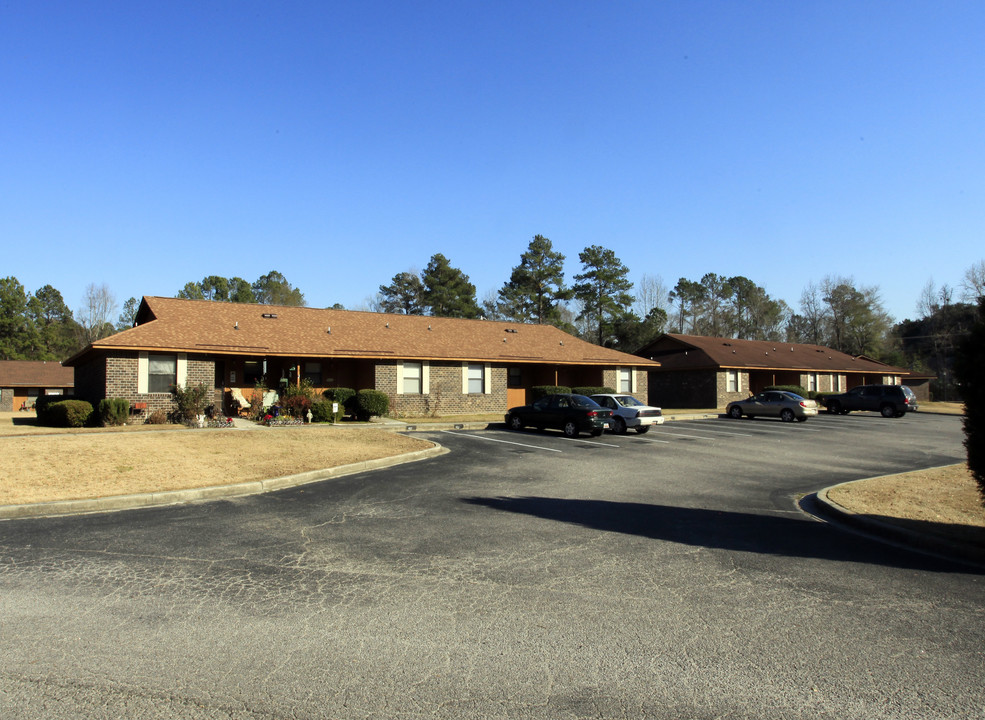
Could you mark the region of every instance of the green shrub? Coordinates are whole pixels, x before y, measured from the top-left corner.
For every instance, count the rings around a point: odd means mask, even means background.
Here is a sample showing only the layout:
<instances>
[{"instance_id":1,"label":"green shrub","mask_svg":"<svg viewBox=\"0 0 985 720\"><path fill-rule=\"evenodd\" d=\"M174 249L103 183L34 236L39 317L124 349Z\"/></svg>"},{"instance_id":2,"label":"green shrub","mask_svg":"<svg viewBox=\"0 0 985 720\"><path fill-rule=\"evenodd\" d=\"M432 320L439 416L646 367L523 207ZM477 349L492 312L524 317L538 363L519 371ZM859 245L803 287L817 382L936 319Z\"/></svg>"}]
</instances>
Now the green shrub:
<instances>
[{"instance_id":1,"label":"green shrub","mask_svg":"<svg viewBox=\"0 0 985 720\"><path fill-rule=\"evenodd\" d=\"M969 470L976 481L983 504L985 504L985 298L979 298L976 319L966 336L959 342L955 359L955 375L964 405L964 414L963 425Z\"/></svg>"},{"instance_id":2,"label":"green shrub","mask_svg":"<svg viewBox=\"0 0 985 720\"><path fill-rule=\"evenodd\" d=\"M389 409L389 397L383 392L371 389L364 389L357 392L355 399L355 412L359 420L366 421L375 416L385 416Z\"/></svg>"},{"instance_id":3,"label":"green shrub","mask_svg":"<svg viewBox=\"0 0 985 720\"><path fill-rule=\"evenodd\" d=\"M66 400L54 403L48 406L46 415L50 418L52 426L76 428L85 426L93 416L94 411L92 405L86 401L76 400Z\"/></svg>"},{"instance_id":4,"label":"green shrub","mask_svg":"<svg viewBox=\"0 0 985 720\"><path fill-rule=\"evenodd\" d=\"M353 399L356 395L356 391L351 388L340 387L338 388L330 388L323 391L323 396L329 401L338 403L342 406L348 406L351 399Z\"/></svg>"},{"instance_id":5,"label":"green shrub","mask_svg":"<svg viewBox=\"0 0 985 720\"><path fill-rule=\"evenodd\" d=\"M529 402L534 402L545 395L556 394L562 394L571 393L572 389L570 387L562 386L535 386L530 389L529 398Z\"/></svg>"},{"instance_id":6,"label":"green shrub","mask_svg":"<svg viewBox=\"0 0 985 720\"><path fill-rule=\"evenodd\" d=\"M118 426L126 424L129 417L130 404L128 400L123 398L104 398L99 403L98 408L98 412L102 425L107 426Z\"/></svg>"},{"instance_id":7,"label":"green shrub","mask_svg":"<svg viewBox=\"0 0 985 720\"><path fill-rule=\"evenodd\" d=\"M807 398L808 394L807 390L801 386L797 385L774 385L764 388L764 390L785 391L794 393L802 397Z\"/></svg>"},{"instance_id":8,"label":"green shrub","mask_svg":"<svg viewBox=\"0 0 985 720\"><path fill-rule=\"evenodd\" d=\"M583 386L579 387L573 387L571 390L572 393L588 396L595 394L616 394L615 390L609 387L603 386Z\"/></svg>"},{"instance_id":9,"label":"green shrub","mask_svg":"<svg viewBox=\"0 0 985 720\"><path fill-rule=\"evenodd\" d=\"M53 404L70 400L75 400L76 398L70 395L41 395L36 398L35 403L35 407L38 424L45 426L56 426L49 413L49 409Z\"/></svg>"},{"instance_id":10,"label":"green shrub","mask_svg":"<svg viewBox=\"0 0 985 720\"><path fill-rule=\"evenodd\" d=\"M199 385L183 388L177 385L171 385L171 393L176 403L177 408L175 412L176 418L179 422L191 422L204 413L205 408L212 396L212 389L201 382Z\"/></svg>"},{"instance_id":11,"label":"green shrub","mask_svg":"<svg viewBox=\"0 0 985 720\"><path fill-rule=\"evenodd\" d=\"M333 422L332 403L326 400L320 400L312 403L310 408L312 415L312 422L320 423L323 422Z\"/></svg>"}]
</instances>

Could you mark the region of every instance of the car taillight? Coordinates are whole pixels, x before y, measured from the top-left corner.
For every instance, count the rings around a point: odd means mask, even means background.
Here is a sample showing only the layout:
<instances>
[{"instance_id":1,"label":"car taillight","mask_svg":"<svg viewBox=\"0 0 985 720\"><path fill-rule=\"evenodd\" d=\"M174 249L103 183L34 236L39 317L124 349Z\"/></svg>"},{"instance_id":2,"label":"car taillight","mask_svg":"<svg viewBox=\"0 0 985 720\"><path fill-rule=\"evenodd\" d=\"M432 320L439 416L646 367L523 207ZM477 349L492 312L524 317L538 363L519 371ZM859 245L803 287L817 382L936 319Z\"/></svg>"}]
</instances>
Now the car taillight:
<instances>
[{"instance_id":1,"label":"car taillight","mask_svg":"<svg viewBox=\"0 0 985 720\"><path fill-rule=\"evenodd\" d=\"M802 407L807 407L807 405L805 401L802 401L798 404Z\"/></svg>"},{"instance_id":2,"label":"car taillight","mask_svg":"<svg viewBox=\"0 0 985 720\"><path fill-rule=\"evenodd\" d=\"M596 417L598 413L596 411L590 410L587 414L588 417Z\"/></svg>"}]
</instances>

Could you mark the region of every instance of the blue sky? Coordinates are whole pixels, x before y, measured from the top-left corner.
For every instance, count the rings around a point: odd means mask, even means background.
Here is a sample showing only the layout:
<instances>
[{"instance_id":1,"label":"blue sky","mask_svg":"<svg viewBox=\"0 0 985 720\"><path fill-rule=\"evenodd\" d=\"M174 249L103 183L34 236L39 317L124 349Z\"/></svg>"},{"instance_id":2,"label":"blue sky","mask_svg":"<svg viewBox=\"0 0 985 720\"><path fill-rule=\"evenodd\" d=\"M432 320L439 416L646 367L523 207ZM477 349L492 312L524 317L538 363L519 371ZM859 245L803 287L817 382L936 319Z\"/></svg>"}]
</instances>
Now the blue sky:
<instances>
[{"instance_id":1,"label":"blue sky","mask_svg":"<svg viewBox=\"0 0 985 720\"><path fill-rule=\"evenodd\" d=\"M928 280L957 287L966 268L985 258L985 2L968 2L426 2L101 2L0 0L0 276L15 275L30 292L50 283L77 309L88 283L107 284L121 304L128 296L173 295L186 283L210 275L257 277L277 269L315 306L359 307L398 272L423 268L437 251L470 276L480 298L503 285L534 234L546 235L566 257L567 278L581 270L577 253L593 243L609 248L630 268L632 280L659 275L667 286L706 274L745 275L796 308L804 286L827 275L852 276L858 285L879 287L886 309L897 319L914 316L919 293Z\"/></svg>"}]
</instances>

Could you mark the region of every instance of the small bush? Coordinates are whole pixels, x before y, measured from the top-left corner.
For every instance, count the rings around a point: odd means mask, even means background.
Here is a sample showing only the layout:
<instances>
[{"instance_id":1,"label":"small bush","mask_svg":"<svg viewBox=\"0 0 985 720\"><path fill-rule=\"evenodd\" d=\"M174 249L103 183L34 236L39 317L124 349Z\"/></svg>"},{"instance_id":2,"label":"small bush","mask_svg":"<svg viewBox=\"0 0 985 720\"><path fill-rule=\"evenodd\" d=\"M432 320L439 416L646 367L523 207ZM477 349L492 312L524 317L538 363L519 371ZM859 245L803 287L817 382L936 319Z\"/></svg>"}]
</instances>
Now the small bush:
<instances>
[{"instance_id":1,"label":"small bush","mask_svg":"<svg viewBox=\"0 0 985 720\"><path fill-rule=\"evenodd\" d=\"M579 387L573 387L571 390L572 393L588 396L595 394L615 394L616 392L613 388L602 386L583 386Z\"/></svg>"},{"instance_id":2,"label":"small bush","mask_svg":"<svg viewBox=\"0 0 985 720\"><path fill-rule=\"evenodd\" d=\"M975 322L958 345L955 361L955 374L965 411L963 421L968 467L978 486L983 505L985 505L985 297L979 298Z\"/></svg>"},{"instance_id":3,"label":"small bush","mask_svg":"<svg viewBox=\"0 0 985 720\"><path fill-rule=\"evenodd\" d=\"M530 389L529 400L531 403L546 395L555 394L562 394L571 393L572 389L570 387L562 386L535 386Z\"/></svg>"},{"instance_id":4,"label":"small bush","mask_svg":"<svg viewBox=\"0 0 985 720\"><path fill-rule=\"evenodd\" d=\"M98 412L101 423L105 426L118 426L126 424L129 417L129 413L130 405L129 401L123 398L104 398L99 403L98 408Z\"/></svg>"},{"instance_id":5,"label":"small bush","mask_svg":"<svg viewBox=\"0 0 985 720\"><path fill-rule=\"evenodd\" d=\"M280 404L282 412L292 417L304 419L311 408L315 396L311 382L304 378L299 385L288 385L280 395Z\"/></svg>"},{"instance_id":6,"label":"small bush","mask_svg":"<svg viewBox=\"0 0 985 720\"><path fill-rule=\"evenodd\" d=\"M38 424L45 426L55 426L54 422L49 415L48 411L51 406L56 403L77 399L73 396L69 395L41 395L36 398L35 407Z\"/></svg>"},{"instance_id":7,"label":"small bush","mask_svg":"<svg viewBox=\"0 0 985 720\"><path fill-rule=\"evenodd\" d=\"M312 403L311 408L312 418L312 422L335 422L332 410L332 402L325 400L320 400Z\"/></svg>"},{"instance_id":8,"label":"small bush","mask_svg":"<svg viewBox=\"0 0 985 720\"><path fill-rule=\"evenodd\" d=\"M764 390L783 391L791 392L806 398L808 397L808 393L806 389L798 385L774 385L764 388Z\"/></svg>"},{"instance_id":9,"label":"small bush","mask_svg":"<svg viewBox=\"0 0 985 720\"><path fill-rule=\"evenodd\" d=\"M155 410L146 419L146 424L168 424L168 416L166 412L162 410Z\"/></svg>"},{"instance_id":10,"label":"small bush","mask_svg":"<svg viewBox=\"0 0 985 720\"><path fill-rule=\"evenodd\" d=\"M86 401L76 400L66 400L48 405L47 414L51 421L51 425L58 427L66 427L75 428L84 427L93 416L94 411L92 405Z\"/></svg>"},{"instance_id":11,"label":"small bush","mask_svg":"<svg viewBox=\"0 0 985 720\"><path fill-rule=\"evenodd\" d=\"M186 388L175 385L171 386L171 393L176 403L177 407L175 414L179 422L189 422L204 414L204 410L212 394L212 389L201 382L199 385Z\"/></svg>"},{"instance_id":12,"label":"small bush","mask_svg":"<svg viewBox=\"0 0 985 720\"><path fill-rule=\"evenodd\" d=\"M359 390L355 397L355 411L358 419L364 421L368 420L374 416L385 416L389 409L389 397L383 392L371 389Z\"/></svg>"}]
</instances>

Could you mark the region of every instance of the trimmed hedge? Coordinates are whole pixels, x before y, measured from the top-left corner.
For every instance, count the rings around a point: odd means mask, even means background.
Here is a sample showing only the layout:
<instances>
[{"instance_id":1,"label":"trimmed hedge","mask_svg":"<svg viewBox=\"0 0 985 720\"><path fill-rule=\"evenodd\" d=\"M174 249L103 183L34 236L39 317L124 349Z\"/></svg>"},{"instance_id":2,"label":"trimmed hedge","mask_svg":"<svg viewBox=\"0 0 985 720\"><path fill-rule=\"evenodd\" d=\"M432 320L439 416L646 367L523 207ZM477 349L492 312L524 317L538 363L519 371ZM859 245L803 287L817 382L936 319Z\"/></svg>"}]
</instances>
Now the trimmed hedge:
<instances>
[{"instance_id":1,"label":"trimmed hedge","mask_svg":"<svg viewBox=\"0 0 985 720\"><path fill-rule=\"evenodd\" d=\"M344 410L340 404L337 416L332 413L333 402L326 400L314 401L311 406L312 422L338 422L344 414Z\"/></svg>"},{"instance_id":2,"label":"trimmed hedge","mask_svg":"<svg viewBox=\"0 0 985 720\"><path fill-rule=\"evenodd\" d=\"M571 389L571 393L589 396L596 394L615 394L616 392L613 388L602 386L583 386L579 387L574 387Z\"/></svg>"},{"instance_id":3,"label":"trimmed hedge","mask_svg":"<svg viewBox=\"0 0 985 720\"><path fill-rule=\"evenodd\" d=\"M766 390L785 391L794 393L804 398L808 398L808 393L806 389L798 385L771 385L763 389Z\"/></svg>"},{"instance_id":4,"label":"trimmed hedge","mask_svg":"<svg viewBox=\"0 0 985 720\"><path fill-rule=\"evenodd\" d=\"M572 393L572 388L565 386L535 386L530 389L529 398L529 402L533 403L540 398L546 395L557 394L563 394Z\"/></svg>"},{"instance_id":5,"label":"trimmed hedge","mask_svg":"<svg viewBox=\"0 0 985 720\"><path fill-rule=\"evenodd\" d=\"M99 401L98 412L101 423L105 426L118 426L126 424L129 417L130 404L128 400L123 398L105 398Z\"/></svg>"},{"instance_id":6,"label":"trimmed hedge","mask_svg":"<svg viewBox=\"0 0 985 720\"><path fill-rule=\"evenodd\" d=\"M54 426L53 422L49 415L48 411L51 406L56 403L77 399L72 395L41 395L36 398L35 404L35 408L39 425L48 426Z\"/></svg>"},{"instance_id":7,"label":"trimmed hedge","mask_svg":"<svg viewBox=\"0 0 985 720\"><path fill-rule=\"evenodd\" d=\"M355 412L358 419L363 421L367 421L374 416L385 416L389 409L389 398L385 393L372 389L364 389L355 394Z\"/></svg>"},{"instance_id":8,"label":"trimmed hedge","mask_svg":"<svg viewBox=\"0 0 985 720\"><path fill-rule=\"evenodd\" d=\"M50 421L50 425L58 427L69 427L74 428L83 427L92 419L94 411L92 405L88 402L80 400L66 400L48 405L46 414Z\"/></svg>"},{"instance_id":9,"label":"trimmed hedge","mask_svg":"<svg viewBox=\"0 0 985 720\"><path fill-rule=\"evenodd\" d=\"M965 337L959 341L955 360L955 375L964 405L963 427L965 435L964 443L967 453L968 467L977 484L983 505L985 505L985 408L983 404L985 400L985 296L978 300L976 319Z\"/></svg>"}]
</instances>

